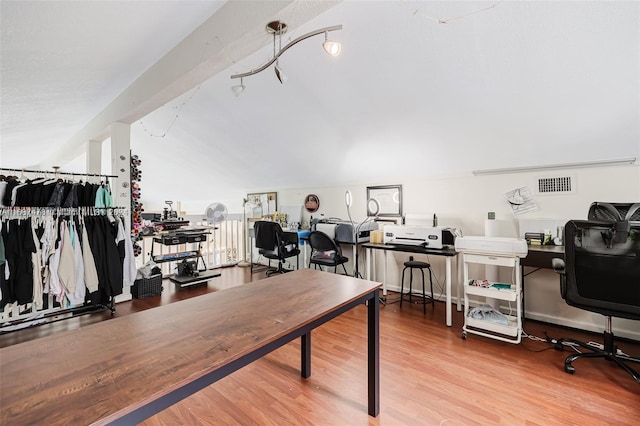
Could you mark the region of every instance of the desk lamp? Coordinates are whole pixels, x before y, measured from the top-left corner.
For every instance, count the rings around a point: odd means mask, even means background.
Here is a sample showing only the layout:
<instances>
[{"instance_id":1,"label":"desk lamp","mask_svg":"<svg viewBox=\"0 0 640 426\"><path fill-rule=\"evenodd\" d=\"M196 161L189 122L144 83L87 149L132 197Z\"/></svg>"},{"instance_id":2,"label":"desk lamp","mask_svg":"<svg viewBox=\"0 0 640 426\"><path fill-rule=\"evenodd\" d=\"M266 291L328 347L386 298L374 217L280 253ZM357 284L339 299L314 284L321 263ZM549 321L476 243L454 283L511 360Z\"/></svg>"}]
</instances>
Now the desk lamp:
<instances>
[{"instance_id":1,"label":"desk lamp","mask_svg":"<svg viewBox=\"0 0 640 426\"><path fill-rule=\"evenodd\" d=\"M355 249L354 270L354 277L359 278L363 278L359 272L358 259L358 237L360 229L366 222L376 219L379 213L380 207L378 200L374 198L368 198L367 203L368 208L367 212L372 214L366 217L362 222L355 226L350 213L350 208L352 204L352 195L348 189L345 193L345 204L347 208L347 214L354 230L354 234L353 237Z\"/></svg>"},{"instance_id":2,"label":"desk lamp","mask_svg":"<svg viewBox=\"0 0 640 426\"><path fill-rule=\"evenodd\" d=\"M243 198L243 204L242 202L243 210L243 223L242 227L243 231L243 259L237 265L241 267L246 267L251 266L252 258L250 263L247 259L247 247L250 243L247 237L247 229L248 225L246 215L246 207L248 204L251 208L255 207L255 203L251 202L248 198Z\"/></svg>"}]
</instances>

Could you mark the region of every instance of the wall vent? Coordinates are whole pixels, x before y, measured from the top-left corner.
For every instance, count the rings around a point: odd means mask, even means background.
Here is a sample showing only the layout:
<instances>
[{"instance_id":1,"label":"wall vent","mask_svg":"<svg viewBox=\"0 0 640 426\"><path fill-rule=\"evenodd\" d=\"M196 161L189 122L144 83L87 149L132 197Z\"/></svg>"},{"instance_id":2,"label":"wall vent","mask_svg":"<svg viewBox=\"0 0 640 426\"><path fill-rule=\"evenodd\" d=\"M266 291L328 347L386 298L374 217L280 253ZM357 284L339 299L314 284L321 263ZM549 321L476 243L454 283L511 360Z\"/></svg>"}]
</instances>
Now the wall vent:
<instances>
[{"instance_id":1,"label":"wall vent","mask_svg":"<svg viewBox=\"0 0 640 426\"><path fill-rule=\"evenodd\" d=\"M537 179L537 184L536 193L541 195L546 194L561 194L574 193L575 191L573 180L571 176L558 176L554 177L542 177Z\"/></svg>"}]
</instances>

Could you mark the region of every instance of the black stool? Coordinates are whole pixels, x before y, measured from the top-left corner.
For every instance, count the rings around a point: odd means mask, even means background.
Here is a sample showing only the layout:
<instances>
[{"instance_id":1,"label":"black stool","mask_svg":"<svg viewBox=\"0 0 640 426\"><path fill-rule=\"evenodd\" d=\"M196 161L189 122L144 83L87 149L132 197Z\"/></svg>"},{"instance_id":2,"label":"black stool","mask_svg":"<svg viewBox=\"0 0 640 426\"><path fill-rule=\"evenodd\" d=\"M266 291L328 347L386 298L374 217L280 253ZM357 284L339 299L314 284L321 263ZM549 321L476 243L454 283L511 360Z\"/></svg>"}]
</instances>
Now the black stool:
<instances>
[{"instance_id":1,"label":"black stool","mask_svg":"<svg viewBox=\"0 0 640 426\"><path fill-rule=\"evenodd\" d=\"M430 264L426 262L420 261L414 261L413 256L410 256L410 260L404 263L404 268L402 274L401 290L400 303L401 308L404 297L404 277L406 269L409 268L410 270L410 283L408 295L409 295L409 303L411 303L412 293L412 287L413 269L419 269L422 274L422 289L423 307L423 311L426 315L426 305L425 282L424 268L429 270L430 285L431 291L431 303L434 307L434 299L432 275Z\"/></svg>"}]
</instances>

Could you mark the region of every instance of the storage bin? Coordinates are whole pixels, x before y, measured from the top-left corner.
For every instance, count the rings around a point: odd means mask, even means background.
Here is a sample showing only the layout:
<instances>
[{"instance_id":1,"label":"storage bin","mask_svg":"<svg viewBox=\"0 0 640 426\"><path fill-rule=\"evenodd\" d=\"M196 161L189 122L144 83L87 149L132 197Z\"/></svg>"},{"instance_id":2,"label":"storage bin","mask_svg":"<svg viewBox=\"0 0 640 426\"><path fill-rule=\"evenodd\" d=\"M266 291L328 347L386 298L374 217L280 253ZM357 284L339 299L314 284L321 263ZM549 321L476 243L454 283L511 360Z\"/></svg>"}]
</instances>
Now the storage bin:
<instances>
[{"instance_id":1,"label":"storage bin","mask_svg":"<svg viewBox=\"0 0 640 426\"><path fill-rule=\"evenodd\" d=\"M160 295L163 289L162 284L162 274L157 274L152 276L149 278L144 278L135 280L132 286L131 291L133 297L139 299L151 296Z\"/></svg>"}]
</instances>

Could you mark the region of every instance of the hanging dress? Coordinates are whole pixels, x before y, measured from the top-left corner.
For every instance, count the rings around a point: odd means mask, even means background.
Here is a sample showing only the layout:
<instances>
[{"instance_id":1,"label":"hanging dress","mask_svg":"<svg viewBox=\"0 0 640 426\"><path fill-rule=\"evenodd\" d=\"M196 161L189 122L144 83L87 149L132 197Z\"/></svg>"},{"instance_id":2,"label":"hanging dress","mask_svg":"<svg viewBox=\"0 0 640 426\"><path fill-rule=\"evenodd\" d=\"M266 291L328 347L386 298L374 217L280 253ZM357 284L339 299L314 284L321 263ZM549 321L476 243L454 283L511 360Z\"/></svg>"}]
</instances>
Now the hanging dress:
<instances>
[{"instance_id":1,"label":"hanging dress","mask_svg":"<svg viewBox=\"0 0 640 426\"><path fill-rule=\"evenodd\" d=\"M133 285L137 273L137 269L135 261L135 256L132 242L129 234L124 232L123 217L118 222L118 231L117 242L120 249L121 245L124 252L123 271L123 286L129 286Z\"/></svg>"},{"instance_id":2,"label":"hanging dress","mask_svg":"<svg viewBox=\"0 0 640 426\"><path fill-rule=\"evenodd\" d=\"M32 264L33 270L32 274L33 288L33 302L37 309L42 309L43 305L43 289L42 266L42 261L41 263L42 256L40 244L34 244L35 251L32 255ZM36 221L32 221L32 237L34 242L38 240L36 232L37 225Z\"/></svg>"},{"instance_id":3,"label":"hanging dress","mask_svg":"<svg viewBox=\"0 0 640 426\"><path fill-rule=\"evenodd\" d=\"M67 293L67 296L71 305L79 305L84 304L86 293L86 287L84 279L84 266L80 241L81 235L78 234L75 221L71 220L69 224L70 238L70 242L72 246L74 255L75 273L76 282L74 292Z\"/></svg>"}]
</instances>

